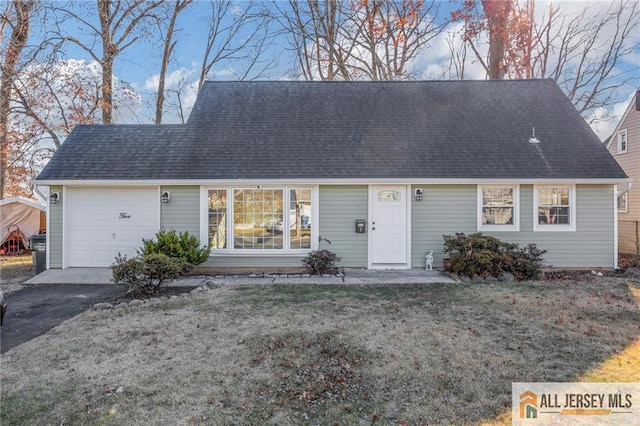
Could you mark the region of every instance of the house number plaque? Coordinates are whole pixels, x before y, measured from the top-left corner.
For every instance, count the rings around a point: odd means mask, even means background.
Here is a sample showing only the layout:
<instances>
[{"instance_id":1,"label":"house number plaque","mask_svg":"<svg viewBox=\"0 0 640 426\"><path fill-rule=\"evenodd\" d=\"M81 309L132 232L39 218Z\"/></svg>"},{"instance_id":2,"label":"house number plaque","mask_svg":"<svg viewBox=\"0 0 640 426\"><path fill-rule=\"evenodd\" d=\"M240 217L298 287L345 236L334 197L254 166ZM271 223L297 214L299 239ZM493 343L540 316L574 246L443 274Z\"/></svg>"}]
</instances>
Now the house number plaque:
<instances>
[{"instance_id":1,"label":"house number plaque","mask_svg":"<svg viewBox=\"0 0 640 426\"><path fill-rule=\"evenodd\" d=\"M119 219L130 219L131 217L131 215L129 213L125 212L120 212L119 215Z\"/></svg>"}]
</instances>

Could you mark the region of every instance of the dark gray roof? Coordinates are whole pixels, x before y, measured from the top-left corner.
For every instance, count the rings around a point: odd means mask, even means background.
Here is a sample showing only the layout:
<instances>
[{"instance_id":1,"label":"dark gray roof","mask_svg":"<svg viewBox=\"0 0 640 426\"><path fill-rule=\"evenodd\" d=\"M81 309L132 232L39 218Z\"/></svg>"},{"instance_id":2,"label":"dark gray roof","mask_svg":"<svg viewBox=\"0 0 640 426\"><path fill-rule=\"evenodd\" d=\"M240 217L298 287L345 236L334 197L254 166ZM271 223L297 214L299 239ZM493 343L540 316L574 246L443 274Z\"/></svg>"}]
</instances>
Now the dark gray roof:
<instances>
[{"instance_id":1,"label":"dark gray roof","mask_svg":"<svg viewBox=\"0 0 640 426\"><path fill-rule=\"evenodd\" d=\"M339 82L304 82L282 81L245 82L206 82L202 88L186 125L139 125L77 126L40 175L37 180L93 179L100 180L163 179L394 179L617 179L627 177L556 84L550 80L505 80L499 81ZM538 144L528 143L534 127Z\"/></svg>"}]
</instances>

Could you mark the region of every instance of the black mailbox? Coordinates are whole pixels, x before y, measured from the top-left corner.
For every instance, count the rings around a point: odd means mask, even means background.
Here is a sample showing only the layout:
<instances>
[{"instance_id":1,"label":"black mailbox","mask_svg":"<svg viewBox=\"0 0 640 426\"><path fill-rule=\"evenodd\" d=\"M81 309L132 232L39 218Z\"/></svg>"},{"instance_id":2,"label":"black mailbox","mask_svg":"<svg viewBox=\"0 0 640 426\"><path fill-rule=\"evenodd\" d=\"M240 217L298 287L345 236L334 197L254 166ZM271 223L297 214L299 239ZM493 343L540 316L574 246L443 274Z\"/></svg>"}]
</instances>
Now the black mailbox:
<instances>
[{"instance_id":1,"label":"black mailbox","mask_svg":"<svg viewBox=\"0 0 640 426\"><path fill-rule=\"evenodd\" d=\"M356 219L355 222L355 233L366 233L366 220L362 219Z\"/></svg>"}]
</instances>

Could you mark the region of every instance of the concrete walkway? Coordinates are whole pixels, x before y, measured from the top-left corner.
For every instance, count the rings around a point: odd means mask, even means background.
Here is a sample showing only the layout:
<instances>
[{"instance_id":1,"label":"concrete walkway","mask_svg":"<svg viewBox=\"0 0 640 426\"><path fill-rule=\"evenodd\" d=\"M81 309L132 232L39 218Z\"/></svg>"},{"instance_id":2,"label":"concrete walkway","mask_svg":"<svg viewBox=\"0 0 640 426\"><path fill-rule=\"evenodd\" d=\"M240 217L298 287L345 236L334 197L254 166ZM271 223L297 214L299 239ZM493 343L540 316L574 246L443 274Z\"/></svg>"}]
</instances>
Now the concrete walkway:
<instances>
[{"instance_id":1,"label":"concrete walkway","mask_svg":"<svg viewBox=\"0 0 640 426\"><path fill-rule=\"evenodd\" d=\"M452 283L456 281L438 271L425 271L420 269L402 270L385 270L345 269L343 276L304 276L300 274L261 274L204 276L184 277L168 285L179 285L188 287L197 286L206 281L211 281L222 284L351 284L357 285L366 284L416 284L439 283ZM68 268L66 269L51 269L43 272L27 281L26 284L111 284L111 268Z\"/></svg>"},{"instance_id":2,"label":"concrete walkway","mask_svg":"<svg viewBox=\"0 0 640 426\"><path fill-rule=\"evenodd\" d=\"M25 282L25 284L111 284L112 273L110 268L69 268L65 269L49 269L37 275Z\"/></svg>"}]
</instances>

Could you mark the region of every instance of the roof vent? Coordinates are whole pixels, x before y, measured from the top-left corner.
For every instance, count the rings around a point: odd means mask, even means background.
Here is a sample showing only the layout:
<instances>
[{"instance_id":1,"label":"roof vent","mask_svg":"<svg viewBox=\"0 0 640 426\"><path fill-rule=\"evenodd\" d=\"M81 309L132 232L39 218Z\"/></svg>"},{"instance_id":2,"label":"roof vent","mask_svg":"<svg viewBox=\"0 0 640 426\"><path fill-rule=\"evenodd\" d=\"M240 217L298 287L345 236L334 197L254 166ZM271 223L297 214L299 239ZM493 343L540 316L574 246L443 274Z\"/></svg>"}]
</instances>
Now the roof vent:
<instances>
[{"instance_id":1,"label":"roof vent","mask_svg":"<svg viewBox=\"0 0 640 426\"><path fill-rule=\"evenodd\" d=\"M640 89L638 89L636 93L636 105L635 103L636 110L640 110Z\"/></svg>"},{"instance_id":2,"label":"roof vent","mask_svg":"<svg viewBox=\"0 0 640 426\"><path fill-rule=\"evenodd\" d=\"M528 139L529 143L533 143L535 144L540 143L540 140L535 137L535 127L532 127L532 137Z\"/></svg>"}]
</instances>

